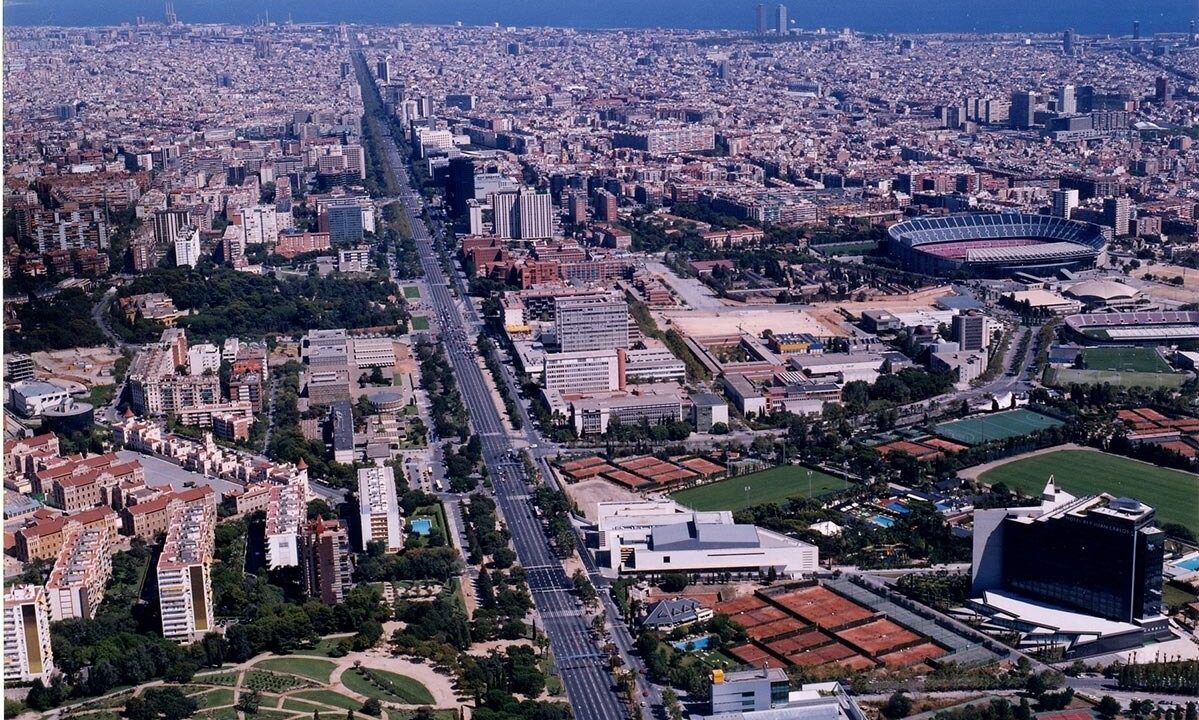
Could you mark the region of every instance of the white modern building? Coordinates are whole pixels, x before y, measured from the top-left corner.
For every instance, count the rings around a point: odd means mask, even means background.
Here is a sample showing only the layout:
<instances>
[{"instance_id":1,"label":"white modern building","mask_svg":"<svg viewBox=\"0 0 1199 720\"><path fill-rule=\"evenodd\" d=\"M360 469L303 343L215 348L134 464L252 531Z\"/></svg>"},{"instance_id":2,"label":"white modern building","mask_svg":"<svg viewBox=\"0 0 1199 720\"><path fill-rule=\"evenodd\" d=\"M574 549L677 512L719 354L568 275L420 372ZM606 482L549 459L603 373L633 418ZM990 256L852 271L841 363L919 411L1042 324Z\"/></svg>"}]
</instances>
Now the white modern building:
<instances>
[{"instance_id":1,"label":"white modern building","mask_svg":"<svg viewBox=\"0 0 1199 720\"><path fill-rule=\"evenodd\" d=\"M249 245L260 244L268 244L273 245L278 239L279 231L276 208L272 205L263 204L240 209L241 224L244 232L245 243Z\"/></svg>"},{"instance_id":2,"label":"white modern building","mask_svg":"<svg viewBox=\"0 0 1199 720\"><path fill-rule=\"evenodd\" d=\"M358 469L358 498L360 513L362 545L364 549L373 541L385 542L387 552L395 552L402 548L403 542L399 502L396 493L394 472L393 468L385 466Z\"/></svg>"},{"instance_id":3,"label":"white modern building","mask_svg":"<svg viewBox=\"0 0 1199 720\"><path fill-rule=\"evenodd\" d=\"M215 344L207 343L202 343L188 347L188 366L189 374L194 376L203 375L207 370L215 373L219 372L222 360L221 350Z\"/></svg>"},{"instance_id":4,"label":"white modern building","mask_svg":"<svg viewBox=\"0 0 1199 720\"><path fill-rule=\"evenodd\" d=\"M189 226L180 230L174 242L176 261L176 267L186 266L193 267L199 262L201 255L201 245L200 232L198 228Z\"/></svg>"},{"instance_id":5,"label":"white modern building","mask_svg":"<svg viewBox=\"0 0 1199 720\"><path fill-rule=\"evenodd\" d=\"M271 569L300 565L299 551L300 543L299 535L306 520L307 513L308 493L307 480L302 477L294 476L288 484L272 484L269 488L269 500L266 507L266 520L265 533L267 562Z\"/></svg>"},{"instance_id":6,"label":"white modern building","mask_svg":"<svg viewBox=\"0 0 1199 720\"><path fill-rule=\"evenodd\" d=\"M50 619L50 610L46 592L40 585L17 585L8 590L4 596L3 608L4 616L4 681L9 682L30 682L38 680L46 682L55 674L49 627Z\"/></svg>"},{"instance_id":7,"label":"white modern building","mask_svg":"<svg viewBox=\"0 0 1199 720\"><path fill-rule=\"evenodd\" d=\"M797 577L818 570L818 550L815 546L751 525L736 524L728 511L700 512L687 509L670 500L633 502L599 502L595 528L597 562L620 573L731 573L755 576L773 569L780 577Z\"/></svg>"},{"instance_id":8,"label":"white modern building","mask_svg":"<svg viewBox=\"0 0 1199 720\"><path fill-rule=\"evenodd\" d=\"M616 349L583 351L546 354L544 366L544 386L547 391L553 392L576 393L606 392L619 389L622 383L620 358Z\"/></svg>"},{"instance_id":9,"label":"white modern building","mask_svg":"<svg viewBox=\"0 0 1199 720\"><path fill-rule=\"evenodd\" d=\"M66 402L70 399L70 392L55 384L39 380L30 379L16 382L9 385L9 404L16 412L24 417L31 417L40 416L46 409L59 406Z\"/></svg>"},{"instance_id":10,"label":"white modern building","mask_svg":"<svg viewBox=\"0 0 1199 720\"><path fill-rule=\"evenodd\" d=\"M185 644L198 641L206 634L215 630L210 573L214 550L215 511L208 503L192 503L176 508L171 514L165 542L157 566L160 612L163 636L168 639Z\"/></svg>"},{"instance_id":11,"label":"white modern building","mask_svg":"<svg viewBox=\"0 0 1199 720\"><path fill-rule=\"evenodd\" d=\"M351 342L353 357L352 363L359 369L375 367L391 367L396 364L395 341L392 337L356 337Z\"/></svg>"}]
</instances>

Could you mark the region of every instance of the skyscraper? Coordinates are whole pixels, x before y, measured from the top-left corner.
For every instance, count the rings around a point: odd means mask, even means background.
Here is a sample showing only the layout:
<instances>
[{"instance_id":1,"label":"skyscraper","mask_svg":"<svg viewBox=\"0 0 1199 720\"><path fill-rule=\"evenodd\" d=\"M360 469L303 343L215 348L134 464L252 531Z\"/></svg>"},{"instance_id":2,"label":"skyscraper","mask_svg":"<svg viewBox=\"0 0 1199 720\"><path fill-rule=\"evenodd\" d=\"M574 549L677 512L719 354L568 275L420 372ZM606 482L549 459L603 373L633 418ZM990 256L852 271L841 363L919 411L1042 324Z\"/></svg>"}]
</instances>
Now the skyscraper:
<instances>
[{"instance_id":1,"label":"skyscraper","mask_svg":"<svg viewBox=\"0 0 1199 720\"><path fill-rule=\"evenodd\" d=\"M1078 207L1079 201L1079 191L1076 189L1058 189L1053 191L1052 198L1052 214L1057 217L1069 219L1073 211Z\"/></svg>"},{"instance_id":2,"label":"skyscraper","mask_svg":"<svg viewBox=\"0 0 1199 720\"><path fill-rule=\"evenodd\" d=\"M302 559L301 566L308 595L320 598L322 602L331 605L343 602L353 585L352 580L353 567L351 560L352 552L347 529L338 521L318 518L302 531L300 540Z\"/></svg>"},{"instance_id":3,"label":"skyscraper","mask_svg":"<svg viewBox=\"0 0 1199 720\"><path fill-rule=\"evenodd\" d=\"M1103 200L1103 208L1104 225L1112 227L1116 236L1124 236L1129 234L1131 215L1131 200L1126 197L1110 197Z\"/></svg>"},{"instance_id":4,"label":"skyscraper","mask_svg":"<svg viewBox=\"0 0 1199 720\"><path fill-rule=\"evenodd\" d=\"M767 10L766 5L760 2L756 7L756 31L758 35L764 35L768 33Z\"/></svg>"},{"instance_id":5,"label":"skyscraper","mask_svg":"<svg viewBox=\"0 0 1199 720\"><path fill-rule=\"evenodd\" d=\"M174 9L173 2L166 2L164 6L164 21L167 26L172 26L178 23L177 16Z\"/></svg>"},{"instance_id":6,"label":"skyscraper","mask_svg":"<svg viewBox=\"0 0 1199 720\"><path fill-rule=\"evenodd\" d=\"M1077 110L1076 94L1074 85L1068 84L1061 87L1058 93L1058 112L1065 115L1075 114Z\"/></svg>"},{"instance_id":7,"label":"skyscraper","mask_svg":"<svg viewBox=\"0 0 1199 720\"><path fill-rule=\"evenodd\" d=\"M1062 41L1062 46L1063 54L1072 58L1076 54L1075 43L1076 39L1074 30L1072 28L1068 28L1063 32Z\"/></svg>"},{"instance_id":8,"label":"skyscraper","mask_svg":"<svg viewBox=\"0 0 1199 720\"><path fill-rule=\"evenodd\" d=\"M531 190L522 190L519 196L519 238L523 240L528 239L547 239L553 237L553 209L550 195L546 193L538 193Z\"/></svg>"},{"instance_id":9,"label":"skyscraper","mask_svg":"<svg viewBox=\"0 0 1199 720\"><path fill-rule=\"evenodd\" d=\"M176 267L185 266L194 267L200 261L201 248L200 232L198 228L189 226L180 229L175 241Z\"/></svg>"},{"instance_id":10,"label":"skyscraper","mask_svg":"<svg viewBox=\"0 0 1199 720\"><path fill-rule=\"evenodd\" d=\"M1031 91L1018 91L1012 93L1009 118L1011 128L1016 129L1028 129L1034 125L1034 113L1036 101L1036 93Z\"/></svg>"},{"instance_id":11,"label":"skyscraper","mask_svg":"<svg viewBox=\"0 0 1199 720\"><path fill-rule=\"evenodd\" d=\"M377 61L376 73L378 78L379 79L385 82L389 82L391 78L390 67L390 62L389 58L384 58Z\"/></svg>"},{"instance_id":12,"label":"skyscraper","mask_svg":"<svg viewBox=\"0 0 1199 720\"><path fill-rule=\"evenodd\" d=\"M780 3L776 6L775 13L775 24L776 32L779 36L783 36L787 34L789 30L788 19L788 11L786 6Z\"/></svg>"},{"instance_id":13,"label":"skyscraper","mask_svg":"<svg viewBox=\"0 0 1199 720\"><path fill-rule=\"evenodd\" d=\"M1138 20L1133 22L1133 40L1139 40L1141 36L1140 31L1140 21Z\"/></svg>"},{"instance_id":14,"label":"skyscraper","mask_svg":"<svg viewBox=\"0 0 1199 720\"><path fill-rule=\"evenodd\" d=\"M213 557L215 524L215 509L207 503L193 503L179 506L171 512L166 538L157 566L157 577L162 631L165 638L186 644L198 641L207 633L214 631L214 622L210 570Z\"/></svg>"},{"instance_id":15,"label":"skyscraper","mask_svg":"<svg viewBox=\"0 0 1199 720\"><path fill-rule=\"evenodd\" d=\"M1170 82L1167 76L1162 75L1157 77L1155 81L1155 101L1164 107L1168 107L1172 105L1172 92Z\"/></svg>"}]
</instances>

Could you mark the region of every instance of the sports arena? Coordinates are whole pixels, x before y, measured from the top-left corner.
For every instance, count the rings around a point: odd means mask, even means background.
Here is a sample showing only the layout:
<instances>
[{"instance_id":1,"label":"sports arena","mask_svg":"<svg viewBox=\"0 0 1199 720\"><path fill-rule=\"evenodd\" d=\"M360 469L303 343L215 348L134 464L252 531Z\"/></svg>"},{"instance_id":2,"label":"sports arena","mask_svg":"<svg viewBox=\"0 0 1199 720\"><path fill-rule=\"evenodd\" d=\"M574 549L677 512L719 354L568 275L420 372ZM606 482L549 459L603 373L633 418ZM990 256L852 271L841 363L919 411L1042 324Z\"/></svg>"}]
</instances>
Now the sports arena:
<instances>
[{"instance_id":1,"label":"sports arena","mask_svg":"<svg viewBox=\"0 0 1199 720\"><path fill-rule=\"evenodd\" d=\"M1111 312L1071 315L1065 318L1065 325L1068 331L1075 339L1091 344L1151 345L1158 344L1175 344L1185 341L1199 340L1199 311L1136 311L1132 312Z\"/></svg>"},{"instance_id":2,"label":"sports arena","mask_svg":"<svg viewBox=\"0 0 1199 720\"><path fill-rule=\"evenodd\" d=\"M1105 247L1106 239L1099 226L1052 216L1017 213L987 213L918 218L894 225L889 230L889 252L911 271L932 275L961 273L985 277L1004 277L1020 272L1043 274L1063 269L1075 270L1093 266Z\"/></svg>"}]
</instances>

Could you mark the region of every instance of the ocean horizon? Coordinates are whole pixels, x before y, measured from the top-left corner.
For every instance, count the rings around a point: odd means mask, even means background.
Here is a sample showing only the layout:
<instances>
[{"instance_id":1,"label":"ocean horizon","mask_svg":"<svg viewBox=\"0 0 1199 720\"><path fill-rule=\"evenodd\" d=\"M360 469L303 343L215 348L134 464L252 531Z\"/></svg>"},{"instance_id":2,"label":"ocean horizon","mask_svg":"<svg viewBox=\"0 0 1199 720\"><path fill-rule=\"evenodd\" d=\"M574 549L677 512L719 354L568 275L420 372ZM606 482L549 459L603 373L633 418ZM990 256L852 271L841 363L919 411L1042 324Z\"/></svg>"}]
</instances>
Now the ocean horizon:
<instances>
[{"instance_id":1,"label":"ocean horizon","mask_svg":"<svg viewBox=\"0 0 1199 720\"><path fill-rule=\"evenodd\" d=\"M262 20L393 25L405 23L442 24L575 27L580 29L654 28L750 30L754 24L756 1L685 0L611 0L601 3L590 0L495 0L486 4L475 0L441 0L431 3L404 0L389 4L359 0L329 3L315 0L174 0L176 15L185 23L251 24ZM1187 31L1191 20L1199 19L1199 0L1049 0L903 0L794 0L786 3L794 28L848 28L869 33L1059 32L1069 27L1084 35L1131 35L1134 21L1139 21L1142 37ZM139 16L148 21L161 21L165 5L157 0L131 0L127 2L102 2L98 0L4 0L4 22L8 25L106 26L132 22Z\"/></svg>"}]
</instances>

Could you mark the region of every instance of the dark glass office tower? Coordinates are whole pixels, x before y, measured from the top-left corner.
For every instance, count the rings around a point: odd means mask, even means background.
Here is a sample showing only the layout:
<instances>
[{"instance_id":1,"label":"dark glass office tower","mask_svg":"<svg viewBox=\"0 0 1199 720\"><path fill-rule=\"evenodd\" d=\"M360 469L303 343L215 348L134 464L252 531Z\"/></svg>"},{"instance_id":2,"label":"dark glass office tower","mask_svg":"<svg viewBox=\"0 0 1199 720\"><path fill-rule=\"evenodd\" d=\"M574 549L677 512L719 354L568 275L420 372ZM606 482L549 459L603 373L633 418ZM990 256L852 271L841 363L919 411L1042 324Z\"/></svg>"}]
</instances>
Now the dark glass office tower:
<instances>
[{"instance_id":1,"label":"dark glass office tower","mask_svg":"<svg viewBox=\"0 0 1199 720\"><path fill-rule=\"evenodd\" d=\"M1112 620L1129 622L1159 615L1161 610L1163 549L1165 534L1154 525L1155 510L1133 499L1101 497L1080 501L1038 517L1009 517L1003 523L1003 587L1031 598Z\"/></svg>"}]
</instances>

